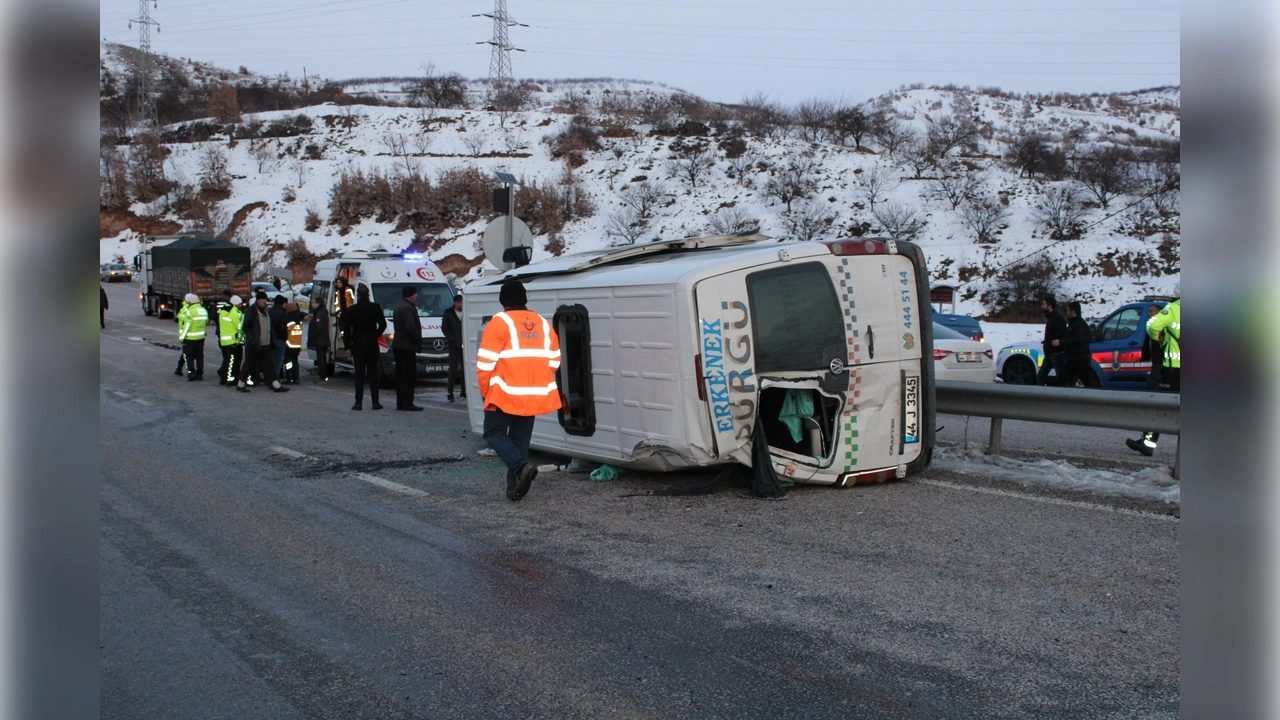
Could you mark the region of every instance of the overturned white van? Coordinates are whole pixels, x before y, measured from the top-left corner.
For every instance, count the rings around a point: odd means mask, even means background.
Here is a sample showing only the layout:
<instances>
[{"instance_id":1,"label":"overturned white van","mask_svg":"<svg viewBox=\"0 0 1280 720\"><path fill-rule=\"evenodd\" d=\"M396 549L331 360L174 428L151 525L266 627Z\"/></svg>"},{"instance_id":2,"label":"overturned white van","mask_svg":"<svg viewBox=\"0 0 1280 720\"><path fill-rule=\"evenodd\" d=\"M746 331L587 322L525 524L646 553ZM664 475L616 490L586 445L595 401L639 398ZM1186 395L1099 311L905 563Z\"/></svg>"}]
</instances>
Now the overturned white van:
<instances>
[{"instance_id":1,"label":"overturned white van","mask_svg":"<svg viewBox=\"0 0 1280 720\"><path fill-rule=\"evenodd\" d=\"M891 240L858 238L827 242L779 243L757 235L691 238L568 255L487 277L468 286L464 304L469 414L473 430L482 431L483 407L476 387L475 354L484 323L501 310L497 295L503 278L516 276L526 285L530 308L553 321L563 351L558 381L567 406L556 416L541 416L534 425L533 448L633 469L667 470L738 462L750 466L753 433L761 426L777 473L791 482L848 486L904 477L924 469L931 461L935 422L931 324L925 258L916 245Z\"/></svg>"}]
</instances>

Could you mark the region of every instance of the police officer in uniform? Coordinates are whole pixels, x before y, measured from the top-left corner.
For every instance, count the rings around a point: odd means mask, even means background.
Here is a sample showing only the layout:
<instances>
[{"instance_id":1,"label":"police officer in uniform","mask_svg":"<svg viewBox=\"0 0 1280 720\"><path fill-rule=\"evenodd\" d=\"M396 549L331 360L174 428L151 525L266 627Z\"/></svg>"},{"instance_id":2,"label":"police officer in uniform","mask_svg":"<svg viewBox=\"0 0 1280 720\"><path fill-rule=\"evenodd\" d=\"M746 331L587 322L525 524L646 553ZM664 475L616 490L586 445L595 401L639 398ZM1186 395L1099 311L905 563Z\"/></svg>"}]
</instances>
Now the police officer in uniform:
<instances>
[{"instance_id":1,"label":"police officer in uniform","mask_svg":"<svg viewBox=\"0 0 1280 720\"><path fill-rule=\"evenodd\" d=\"M217 312L219 335L219 343L222 355L222 361L218 369L219 385L235 384L242 370L244 341L243 330L244 314L240 307L242 300L238 295L231 295L227 301L220 305Z\"/></svg>"},{"instance_id":2,"label":"police officer in uniform","mask_svg":"<svg viewBox=\"0 0 1280 720\"><path fill-rule=\"evenodd\" d=\"M184 306L178 311L179 336L186 362L187 381L201 381L203 376L204 354L204 342L209 313L200 302L199 296L189 292L184 298Z\"/></svg>"}]
</instances>

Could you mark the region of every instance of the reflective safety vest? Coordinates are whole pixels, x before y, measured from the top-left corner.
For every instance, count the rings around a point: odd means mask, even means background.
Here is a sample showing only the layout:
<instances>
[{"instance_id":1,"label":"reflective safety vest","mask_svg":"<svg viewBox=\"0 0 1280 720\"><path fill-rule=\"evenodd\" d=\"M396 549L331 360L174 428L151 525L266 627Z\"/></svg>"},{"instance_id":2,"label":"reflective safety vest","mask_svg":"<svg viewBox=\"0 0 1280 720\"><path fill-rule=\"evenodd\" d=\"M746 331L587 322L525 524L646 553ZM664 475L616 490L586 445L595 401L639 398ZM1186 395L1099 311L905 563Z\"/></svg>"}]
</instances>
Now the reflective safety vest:
<instances>
[{"instance_id":1,"label":"reflective safety vest","mask_svg":"<svg viewBox=\"0 0 1280 720\"><path fill-rule=\"evenodd\" d=\"M243 313L238 307L228 304L224 304L218 308L219 344L222 346L239 345L244 343L243 326Z\"/></svg>"},{"instance_id":2,"label":"reflective safety vest","mask_svg":"<svg viewBox=\"0 0 1280 720\"><path fill-rule=\"evenodd\" d=\"M1164 350L1163 367L1180 368L1180 298L1171 302L1162 309L1160 313L1150 319L1147 326L1147 335L1152 338L1158 338L1163 333L1163 346Z\"/></svg>"},{"instance_id":3,"label":"reflective safety vest","mask_svg":"<svg viewBox=\"0 0 1280 720\"><path fill-rule=\"evenodd\" d=\"M511 415L533 416L559 410L562 405L556 382L556 372L562 362L558 337L544 318L529 310L512 310L499 313L486 325L477 354L477 375L485 409L500 409Z\"/></svg>"},{"instance_id":4,"label":"reflective safety vest","mask_svg":"<svg viewBox=\"0 0 1280 720\"><path fill-rule=\"evenodd\" d=\"M186 303L177 315L179 330L179 341L204 340L209 315L203 305Z\"/></svg>"},{"instance_id":5,"label":"reflective safety vest","mask_svg":"<svg viewBox=\"0 0 1280 720\"><path fill-rule=\"evenodd\" d=\"M286 328L286 346L290 349L299 349L302 347L303 329L301 321L292 321L287 323Z\"/></svg>"}]
</instances>

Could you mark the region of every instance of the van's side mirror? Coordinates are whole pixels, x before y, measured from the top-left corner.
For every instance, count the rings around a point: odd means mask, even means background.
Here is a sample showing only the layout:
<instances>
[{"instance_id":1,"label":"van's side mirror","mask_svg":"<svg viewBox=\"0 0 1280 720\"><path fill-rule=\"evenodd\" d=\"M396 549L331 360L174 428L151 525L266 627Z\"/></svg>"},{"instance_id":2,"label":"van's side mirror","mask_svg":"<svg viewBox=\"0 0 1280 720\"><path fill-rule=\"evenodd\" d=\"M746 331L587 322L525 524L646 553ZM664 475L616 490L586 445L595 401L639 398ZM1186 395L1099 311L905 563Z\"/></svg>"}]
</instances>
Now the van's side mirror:
<instances>
[{"instance_id":1,"label":"van's side mirror","mask_svg":"<svg viewBox=\"0 0 1280 720\"><path fill-rule=\"evenodd\" d=\"M517 246L505 249L501 258L504 264L513 264L517 267L521 267L530 263L532 256L532 248L529 246Z\"/></svg>"}]
</instances>

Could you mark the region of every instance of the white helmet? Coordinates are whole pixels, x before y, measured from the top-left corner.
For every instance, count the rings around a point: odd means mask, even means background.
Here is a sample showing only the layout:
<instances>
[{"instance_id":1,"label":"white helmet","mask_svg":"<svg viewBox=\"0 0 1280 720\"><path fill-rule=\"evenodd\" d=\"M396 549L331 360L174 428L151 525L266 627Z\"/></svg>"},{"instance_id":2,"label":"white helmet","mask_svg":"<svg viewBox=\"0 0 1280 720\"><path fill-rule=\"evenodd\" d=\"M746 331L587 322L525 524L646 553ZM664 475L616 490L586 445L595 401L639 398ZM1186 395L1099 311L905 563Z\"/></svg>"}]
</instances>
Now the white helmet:
<instances>
[{"instance_id":1,"label":"white helmet","mask_svg":"<svg viewBox=\"0 0 1280 720\"><path fill-rule=\"evenodd\" d=\"M184 300L188 303L193 304L199 304L200 300L196 294L192 293L185 294Z\"/></svg>"}]
</instances>

